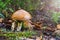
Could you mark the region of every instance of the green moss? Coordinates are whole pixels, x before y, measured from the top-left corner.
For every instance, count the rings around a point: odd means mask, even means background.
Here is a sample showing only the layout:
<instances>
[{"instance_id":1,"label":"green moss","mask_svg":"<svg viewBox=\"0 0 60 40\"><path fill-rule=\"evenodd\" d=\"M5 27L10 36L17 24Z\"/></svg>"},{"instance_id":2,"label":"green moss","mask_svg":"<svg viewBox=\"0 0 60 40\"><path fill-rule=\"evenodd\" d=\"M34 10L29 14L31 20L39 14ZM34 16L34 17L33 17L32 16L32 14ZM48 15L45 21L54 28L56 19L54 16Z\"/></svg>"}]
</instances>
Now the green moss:
<instances>
[{"instance_id":1,"label":"green moss","mask_svg":"<svg viewBox=\"0 0 60 40\"><path fill-rule=\"evenodd\" d=\"M22 36L22 38L27 37L25 38L30 37L34 34L36 34L36 32L32 31L24 31L22 32L5 32L7 33L0 32L0 36L3 36L8 37L9 40L20 40L21 38Z\"/></svg>"},{"instance_id":2,"label":"green moss","mask_svg":"<svg viewBox=\"0 0 60 40\"><path fill-rule=\"evenodd\" d=\"M8 37L13 36L24 37L29 37L33 35L34 34L36 34L36 32L30 31L26 31L22 32L11 32L1 33L0 36L4 36Z\"/></svg>"}]
</instances>

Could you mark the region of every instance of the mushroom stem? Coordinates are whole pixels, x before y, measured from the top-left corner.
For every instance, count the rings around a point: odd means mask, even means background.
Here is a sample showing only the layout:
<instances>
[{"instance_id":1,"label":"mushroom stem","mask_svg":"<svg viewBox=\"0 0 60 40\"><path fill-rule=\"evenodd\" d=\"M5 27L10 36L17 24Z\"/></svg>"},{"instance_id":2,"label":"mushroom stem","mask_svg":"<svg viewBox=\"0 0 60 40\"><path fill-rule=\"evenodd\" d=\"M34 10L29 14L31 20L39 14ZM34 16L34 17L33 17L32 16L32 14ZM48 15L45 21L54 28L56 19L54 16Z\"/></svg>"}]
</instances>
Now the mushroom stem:
<instances>
[{"instance_id":1,"label":"mushroom stem","mask_svg":"<svg viewBox=\"0 0 60 40\"><path fill-rule=\"evenodd\" d=\"M11 29L12 29L13 32L15 27L15 22L13 22L12 25Z\"/></svg>"},{"instance_id":2,"label":"mushroom stem","mask_svg":"<svg viewBox=\"0 0 60 40\"><path fill-rule=\"evenodd\" d=\"M30 30L34 29L33 28L31 24L31 21L30 20L25 20L27 21L24 21L25 26L26 24L26 28L28 28Z\"/></svg>"},{"instance_id":3,"label":"mushroom stem","mask_svg":"<svg viewBox=\"0 0 60 40\"><path fill-rule=\"evenodd\" d=\"M17 32L18 31L20 31L22 27L22 22L20 23L18 22Z\"/></svg>"}]
</instances>

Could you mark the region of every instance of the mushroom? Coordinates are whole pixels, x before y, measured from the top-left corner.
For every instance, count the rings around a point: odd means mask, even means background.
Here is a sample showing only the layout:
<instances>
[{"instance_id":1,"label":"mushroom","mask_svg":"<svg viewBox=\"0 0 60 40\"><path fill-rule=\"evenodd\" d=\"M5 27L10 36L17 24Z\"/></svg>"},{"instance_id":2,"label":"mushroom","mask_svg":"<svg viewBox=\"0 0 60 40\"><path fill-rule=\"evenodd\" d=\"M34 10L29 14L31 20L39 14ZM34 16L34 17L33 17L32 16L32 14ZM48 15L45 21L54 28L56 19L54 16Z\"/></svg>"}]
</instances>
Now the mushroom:
<instances>
[{"instance_id":1,"label":"mushroom","mask_svg":"<svg viewBox=\"0 0 60 40\"><path fill-rule=\"evenodd\" d=\"M4 18L0 18L0 22L2 23L3 19Z\"/></svg>"},{"instance_id":2,"label":"mushroom","mask_svg":"<svg viewBox=\"0 0 60 40\"><path fill-rule=\"evenodd\" d=\"M57 29L60 30L60 24L57 24Z\"/></svg>"},{"instance_id":3,"label":"mushroom","mask_svg":"<svg viewBox=\"0 0 60 40\"><path fill-rule=\"evenodd\" d=\"M20 10L18 10L12 14L12 20L16 21L14 20L18 21L16 20L24 22L25 27L29 27L27 28L31 29L31 23L30 25L31 20L29 20L33 18L32 17L29 12L26 11L22 9ZM15 24L14 26L15 22L13 22L12 25L12 31L14 30ZM19 22L18 24L18 28L19 28ZM19 31L20 29L16 29Z\"/></svg>"}]
</instances>

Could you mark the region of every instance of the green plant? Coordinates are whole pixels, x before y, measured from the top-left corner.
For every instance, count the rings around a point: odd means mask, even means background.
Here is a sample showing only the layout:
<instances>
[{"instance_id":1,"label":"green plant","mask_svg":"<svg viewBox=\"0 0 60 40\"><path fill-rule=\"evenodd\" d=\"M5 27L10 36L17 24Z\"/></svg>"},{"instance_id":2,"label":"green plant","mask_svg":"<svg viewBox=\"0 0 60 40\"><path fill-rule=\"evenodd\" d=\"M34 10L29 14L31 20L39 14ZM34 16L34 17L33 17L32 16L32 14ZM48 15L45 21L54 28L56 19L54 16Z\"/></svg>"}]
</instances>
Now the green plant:
<instances>
[{"instance_id":1,"label":"green plant","mask_svg":"<svg viewBox=\"0 0 60 40\"><path fill-rule=\"evenodd\" d=\"M53 11L52 18L54 22L58 23L59 18L60 14L60 12L54 12Z\"/></svg>"},{"instance_id":2,"label":"green plant","mask_svg":"<svg viewBox=\"0 0 60 40\"><path fill-rule=\"evenodd\" d=\"M7 4L11 1L9 0L5 0L4 2L1 0L0 1L0 11L2 11L2 10L7 8Z\"/></svg>"}]
</instances>

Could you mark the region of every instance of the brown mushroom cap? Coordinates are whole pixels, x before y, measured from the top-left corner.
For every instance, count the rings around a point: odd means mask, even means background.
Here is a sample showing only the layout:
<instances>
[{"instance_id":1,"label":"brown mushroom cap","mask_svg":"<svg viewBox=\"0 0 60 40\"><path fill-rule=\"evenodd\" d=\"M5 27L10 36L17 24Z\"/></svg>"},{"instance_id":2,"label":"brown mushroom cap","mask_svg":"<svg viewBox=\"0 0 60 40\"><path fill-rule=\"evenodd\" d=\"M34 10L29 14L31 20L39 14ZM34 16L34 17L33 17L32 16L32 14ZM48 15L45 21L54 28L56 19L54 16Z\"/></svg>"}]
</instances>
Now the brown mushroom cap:
<instances>
[{"instance_id":1,"label":"brown mushroom cap","mask_svg":"<svg viewBox=\"0 0 60 40\"><path fill-rule=\"evenodd\" d=\"M30 13L22 9L20 10L19 10L12 14L12 19L21 21L22 19L22 21L25 20L29 20L33 17L29 14Z\"/></svg>"}]
</instances>

